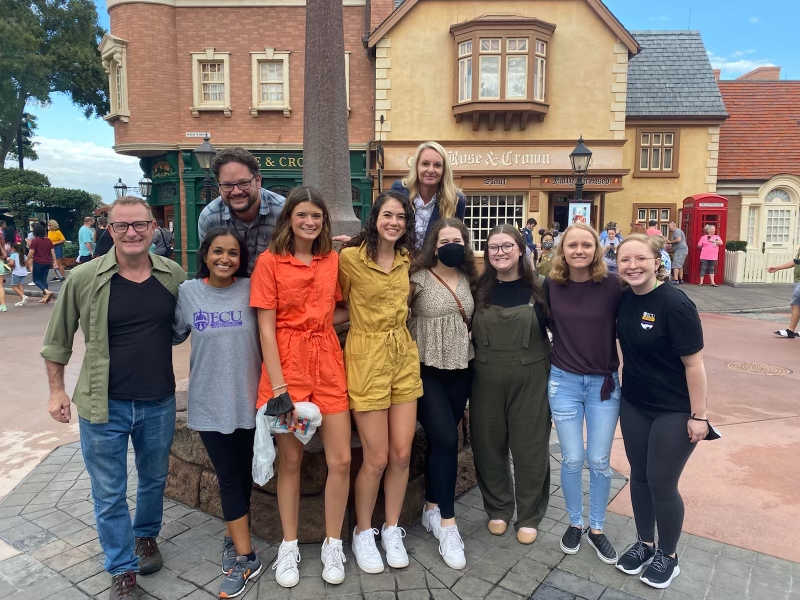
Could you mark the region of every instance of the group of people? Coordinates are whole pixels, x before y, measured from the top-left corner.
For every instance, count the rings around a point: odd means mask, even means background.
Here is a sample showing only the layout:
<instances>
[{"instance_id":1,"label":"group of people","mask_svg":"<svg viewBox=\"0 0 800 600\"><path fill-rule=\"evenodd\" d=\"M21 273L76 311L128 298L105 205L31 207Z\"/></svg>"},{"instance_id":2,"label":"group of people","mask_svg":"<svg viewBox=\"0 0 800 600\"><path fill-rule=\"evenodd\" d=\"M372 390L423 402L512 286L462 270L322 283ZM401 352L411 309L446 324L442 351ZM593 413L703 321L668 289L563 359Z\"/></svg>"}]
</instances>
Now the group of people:
<instances>
[{"instance_id":1,"label":"group of people","mask_svg":"<svg viewBox=\"0 0 800 600\"><path fill-rule=\"evenodd\" d=\"M137 578L162 568L157 542L175 417L175 386L170 347L192 337L187 422L199 435L215 468L226 529L222 541L220 598L236 597L264 567L248 536L255 420L259 407L280 406L289 422L298 423L297 402L313 402L322 414L321 436L328 468L325 490L325 539L321 547L322 577L332 585L344 582L343 525L350 483L352 420L364 451L355 484L355 526L351 535L353 555L363 573L381 573L385 567L376 536L391 568L410 564L399 522L407 487L413 438L418 420L426 433L424 526L437 540L445 564L458 570L467 564L455 514L459 426L469 399L472 450L491 535L503 535L513 519L518 543L533 544L548 506L550 485L549 442L552 415L562 449L561 480L570 521L560 543L564 553L577 553L584 535L601 560L662 589L680 572L675 552L684 516L677 481L696 443L708 434L702 331L696 309L683 293L667 284L657 244L646 236L631 234L616 247L619 275L609 272L597 232L583 222L569 226L554 246L542 246L551 268L541 283L522 233L512 224L499 224L488 233L480 276L463 219L465 199L455 185L445 149L433 141L418 147L408 176L376 199L364 229L334 252L328 206L319 191L301 185L284 199L262 188L257 160L241 147L222 150L211 164L222 195L201 211L197 277L189 281L176 263L149 251L156 228L148 204L136 197L120 197L110 209L108 228L115 250L75 270L63 287L47 330L42 351L50 384L49 412L56 421L69 422L73 415L63 381L75 331L81 327L88 344L74 396L106 569L113 577L111 600L132 597ZM290 588L299 582L298 526L303 445L292 435L275 435L278 450L277 491L283 539L272 567L279 585ZM611 479L610 450L618 417L631 467L631 491L638 532L637 542L620 557L603 532ZM126 502L128 438L133 442L139 479L136 511L131 523ZM590 470L590 526L584 530L581 473L586 459ZM375 505L383 479L384 519L375 523ZM343 352L333 327L350 321ZM620 387L617 336L625 358L624 385Z\"/></svg>"}]
</instances>

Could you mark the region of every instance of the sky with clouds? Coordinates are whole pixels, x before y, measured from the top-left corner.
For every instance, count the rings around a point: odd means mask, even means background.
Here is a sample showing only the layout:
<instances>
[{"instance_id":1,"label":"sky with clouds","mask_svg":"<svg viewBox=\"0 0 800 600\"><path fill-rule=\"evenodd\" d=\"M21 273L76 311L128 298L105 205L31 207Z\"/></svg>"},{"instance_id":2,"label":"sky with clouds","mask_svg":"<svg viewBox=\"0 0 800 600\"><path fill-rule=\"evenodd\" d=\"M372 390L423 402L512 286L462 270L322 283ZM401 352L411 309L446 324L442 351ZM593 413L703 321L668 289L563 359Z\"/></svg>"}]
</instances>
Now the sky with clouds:
<instances>
[{"instance_id":1,"label":"sky with clouds","mask_svg":"<svg viewBox=\"0 0 800 600\"><path fill-rule=\"evenodd\" d=\"M629 30L700 30L713 68L722 68L722 79L733 79L759 66L778 65L782 67L781 78L800 79L800 53L795 42L798 0L773 0L758 2L748 0L604 0L605 4ZM36 138L40 159L27 165L48 175L53 185L81 189L100 194L107 202L114 199L113 186L120 177L128 186L134 186L142 176L137 159L116 154L112 149L114 139L112 127L99 118L86 120L66 97L54 96L48 106L29 106L28 110L37 115L39 125ZM97 2L101 25L108 29L108 17L104 0Z\"/></svg>"}]
</instances>

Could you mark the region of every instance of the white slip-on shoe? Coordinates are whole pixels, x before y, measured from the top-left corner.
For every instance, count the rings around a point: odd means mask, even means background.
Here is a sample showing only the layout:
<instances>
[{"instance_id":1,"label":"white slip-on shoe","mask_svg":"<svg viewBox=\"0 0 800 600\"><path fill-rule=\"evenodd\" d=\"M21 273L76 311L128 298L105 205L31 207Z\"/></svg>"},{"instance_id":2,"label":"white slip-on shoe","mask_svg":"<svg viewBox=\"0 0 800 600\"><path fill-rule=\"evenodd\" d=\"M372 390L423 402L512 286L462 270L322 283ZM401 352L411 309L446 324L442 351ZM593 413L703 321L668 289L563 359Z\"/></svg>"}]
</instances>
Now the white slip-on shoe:
<instances>
[{"instance_id":1,"label":"white slip-on shoe","mask_svg":"<svg viewBox=\"0 0 800 600\"><path fill-rule=\"evenodd\" d=\"M299 583L299 575L298 564L301 559L297 539L289 543L284 540L279 547L278 555L271 568L276 571L276 582L283 587L287 588L291 588Z\"/></svg>"},{"instance_id":2,"label":"white slip-on shoe","mask_svg":"<svg viewBox=\"0 0 800 600\"><path fill-rule=\"evenodd\" d=\"M437 506L430 510L425 510L423 507L422 520L422 524L428 532L431 532L438 540L440 536L441 520L441 514L438 506Z\"/></svg>"},{"instance_id":3,"label":"white slip-on shoe","mask_svg":"<svg viewBox=\"0 0 800 600\"><path fill-rule=\"evenodd\" d=\"M323 579L327 582L335 585L340 584L345 580L344 563L346 559L344 555L342 541L338 539L326 538L322 545L321 556L321 560L324 566L322 574Z\"/></svg>"},{"instance_id":4,"label":"white slip-on shoe","mask_svg":"<svg viewBox=\"0 0 800 600\"><path fill-rule=\"evenodd\" d=\"M401 527L395 526L386 527L384 523L381 533L381 543L383 548L386 553L387 562L391 568L406 568L409 564L409 559L402 540L406 534L405 530Z\"/></svg>"},{"instance_id":5,"label":"white slip-on shoe","mask_svg":"<svg viewBox=\"0 0 800 600\"><path fill-rule=\"evenodd\" d=\"M374 529L369 529L357 534L357 528L354 528L352 540L352 550L359 568L366 573L376 574L383 572L384 568L383 561L375 543L374 535L378 534L378 530Z\"/></svg>"},{"instance_id":6,"label":"white slip-on shoe","mask_svg":"<svg viewBox=\"0 0 800 600\"><path fill-rule=\"evenodd\" d=\"M463 569L466 565L466 561L464 551L464 544L456 525L446 527L441 527L439 539L440 538L439 551L447 565L452 568L458 570Z\"/></svg>"}]
</instances>

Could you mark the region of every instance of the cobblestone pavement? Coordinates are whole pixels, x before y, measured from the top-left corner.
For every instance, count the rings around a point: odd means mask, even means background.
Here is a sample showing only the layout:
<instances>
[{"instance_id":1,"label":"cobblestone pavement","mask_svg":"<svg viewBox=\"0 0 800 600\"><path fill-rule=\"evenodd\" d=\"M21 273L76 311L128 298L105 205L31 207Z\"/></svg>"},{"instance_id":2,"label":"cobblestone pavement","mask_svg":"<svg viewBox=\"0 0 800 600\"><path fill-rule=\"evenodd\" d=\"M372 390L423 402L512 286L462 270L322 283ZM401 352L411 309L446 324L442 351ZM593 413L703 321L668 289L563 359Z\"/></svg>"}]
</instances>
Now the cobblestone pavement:
<instances>
[{"instance_id":1,"label":"cobblestone pavement","mask_svg":"<svg viewBox=\"0 0 800 600\"><path fill-rule=\"evenodd\" d=\"M522 600L630 600L636 598L674 600L712 599L717 600L800 600L800 565L685 533L679 546L681 574L666 591L653 589L599 561L585 541L577 555L567 557L559 550L559 539L568 522L558 471L560 457L558 444L551 444L552 485L550 507L541 525L540 537L531 547L518 544L511 529L502 537L491 536L485 526L487 519L477 487L459 498L455 509L464 541L468 567L458 572L446 566L438 553L438 542L418 524L409 530L405 540L412 562L406 570L388 569L381 575L361 574L347 546L346 581L334 587L322 581L318 545L301 546L300 583L290 590L279 587L269 566L278 548L254 538L265 570L240 598L247 600L310 600L321 598L380 600ZM102 569L103 558L96 531L88 477L77 442L56 449L0 503L0 538L9 544L0 565L0 598L19 600L108 598L110 578ZM208 600L215 597L221 577L219 564L223 521L167 499L159 544L166 566L158 573L138 579L141 600ZM609 512L605 532L620 553L635 539L633 519ZM130 470L128 492L131 513L135 508L136 477L132 451L128 460ZM613 497L627 482L616 473L612 481Z\"/></svg>"},{"instance_id":2,"label":"cobblestone pavement","mask_svg":"<svg viewBox=\"0 0 800 600\"><path fill-rule=\"evenodd\" d=\"M789 306L794 284L756 284L735 286L727 284L715 288L707 284L702 286L691 284L686 284L678 286L696 305L700 312L743 313L766 311L773 311L790 312Z\"/></svg>"}]
</instances>

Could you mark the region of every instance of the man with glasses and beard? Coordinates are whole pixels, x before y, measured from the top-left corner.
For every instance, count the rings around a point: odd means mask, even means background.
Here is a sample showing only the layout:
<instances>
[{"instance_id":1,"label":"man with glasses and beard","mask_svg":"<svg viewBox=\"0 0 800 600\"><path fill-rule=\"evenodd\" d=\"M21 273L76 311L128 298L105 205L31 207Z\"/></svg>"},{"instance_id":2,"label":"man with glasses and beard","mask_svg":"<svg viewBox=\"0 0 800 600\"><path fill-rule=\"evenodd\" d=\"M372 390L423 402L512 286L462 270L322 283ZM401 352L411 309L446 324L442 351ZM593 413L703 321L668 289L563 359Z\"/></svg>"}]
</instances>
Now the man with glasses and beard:
<instances>
[{"instance_id":1,"label":"man with glasses and beard","mask_svg":"<svg viewBox=\"0 0 800 600\"><path fill-rule=\"evenodd\" d=\"M262 188L258 160L250 153L239 146L218 152L210 166L217 181L221 195L206 206L201 212L198 222L198 240L204 239L206 233L215 227L223 226L235 229L246 242L249 253L248 273L252 273L257 256L269 247L277 218L285 202L285 198Z\"/></svg>"},{"instance_id":2,"label":"man with glasses and beard","mask_svg":"<svg viewBox=\"0 0 800 600\"><path fill-rule=\"evenodd\" d=\"M107 233L113 237L114 247L105 255L75 269L63 285L45 334L41 354L45 361L50 391L48 413L59 423L79 422L82 455L90 478L97 532L105 557L104 568L112 577L110 600L132 599L138 575L154 574L163 564L156 540L162 527L163 498L175 425L175 382L172 360L172 325L179 286L187 276L176 262L149 252L155 225L149 205L139 197L124 196L116 200L109 211ZM77 409L77 420L71 411L70 398L65 389L64 371L72 356L74 336L80 326L86 341L86 351L72 399ZM132 523L127 502L129 439L133 445L138 476L135 514Z\"/></svg>"}]
</instances>

